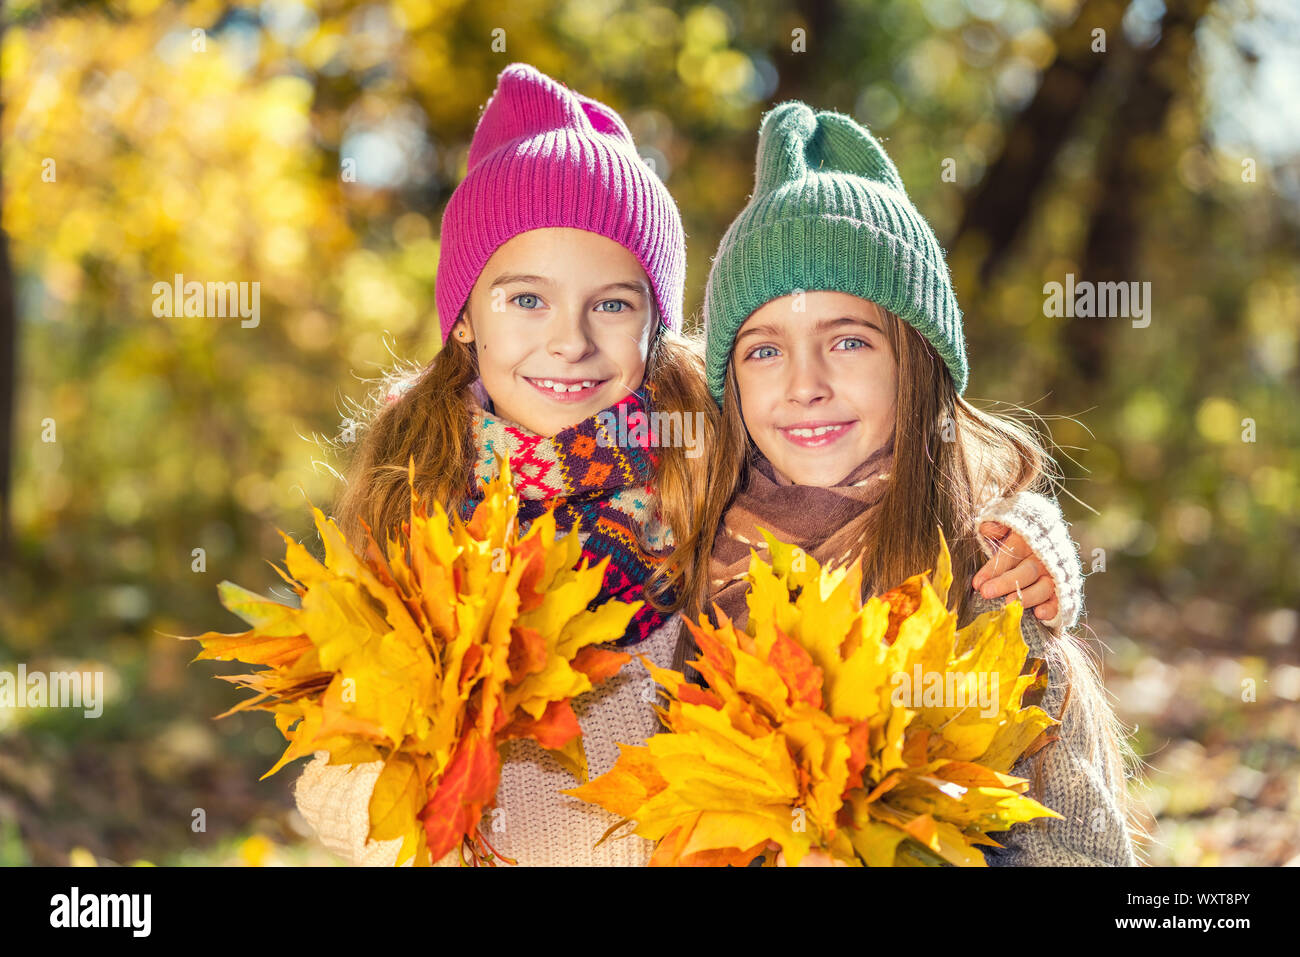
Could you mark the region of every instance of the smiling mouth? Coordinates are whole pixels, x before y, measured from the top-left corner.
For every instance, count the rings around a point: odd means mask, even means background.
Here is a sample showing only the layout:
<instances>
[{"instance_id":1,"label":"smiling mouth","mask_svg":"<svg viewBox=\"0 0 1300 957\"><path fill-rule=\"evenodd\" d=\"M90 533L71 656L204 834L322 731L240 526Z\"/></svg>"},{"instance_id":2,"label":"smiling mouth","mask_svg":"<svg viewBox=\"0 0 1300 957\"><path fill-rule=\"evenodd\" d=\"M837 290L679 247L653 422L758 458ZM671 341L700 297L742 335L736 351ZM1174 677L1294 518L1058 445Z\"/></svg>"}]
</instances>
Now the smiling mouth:
<instances>
[{"instance_id":1,"label":"smiling mouth","mask_svg":"<svg viewBox=\"0 0 1300 957\"><path fill-rule=\"evenodd\" d=\"M566 402L580 401L592 397L610 380L588 378L584 379L566 378L537 378L524 376L525 380L540 393L550 398Z\"/></svg>"},{"instance_id":2,"label":"smiling mouth","mask_svg":"<svg viewBox=\"0 0 1300 957\"><path fill-rule=\"evenodd\" d=\"M778 428L778 430L785 438L793 443L805 448L826 446L832 444L845 434L855 423L851 421L834 423L820 423L801 426Z\"/></svg>"}]
</instances>

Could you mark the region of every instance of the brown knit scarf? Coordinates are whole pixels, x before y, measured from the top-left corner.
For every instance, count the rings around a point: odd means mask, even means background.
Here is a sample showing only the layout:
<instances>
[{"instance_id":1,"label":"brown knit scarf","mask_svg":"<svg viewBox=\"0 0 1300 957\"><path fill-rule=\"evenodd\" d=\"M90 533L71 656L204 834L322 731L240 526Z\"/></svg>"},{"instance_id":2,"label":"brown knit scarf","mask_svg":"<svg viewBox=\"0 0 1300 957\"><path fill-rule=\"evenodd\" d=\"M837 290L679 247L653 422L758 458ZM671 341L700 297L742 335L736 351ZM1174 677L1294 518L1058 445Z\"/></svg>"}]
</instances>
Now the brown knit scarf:
<instances>
[{"instance_id":1,"label":"brown knit scarf","mask_svg":"<svg viewBox=\"0 0 1300 957\"><path fill-rule=\"evenodd\" d=\"M710 597L739 628L746 624L748 612L746 601L749 586L745 579L752 547L761 558L767 559L767 544L757 528L764 528L779 540L798 546L820 563L844 564L857 541L850 540L851 524L883 498L894 457L893 437L844 479L839 485L830 488L795 485L779 474L762 454L758 452L744 491L740 493L726 513L715 538L710 563Z\"/></svg>"}]
</instances>

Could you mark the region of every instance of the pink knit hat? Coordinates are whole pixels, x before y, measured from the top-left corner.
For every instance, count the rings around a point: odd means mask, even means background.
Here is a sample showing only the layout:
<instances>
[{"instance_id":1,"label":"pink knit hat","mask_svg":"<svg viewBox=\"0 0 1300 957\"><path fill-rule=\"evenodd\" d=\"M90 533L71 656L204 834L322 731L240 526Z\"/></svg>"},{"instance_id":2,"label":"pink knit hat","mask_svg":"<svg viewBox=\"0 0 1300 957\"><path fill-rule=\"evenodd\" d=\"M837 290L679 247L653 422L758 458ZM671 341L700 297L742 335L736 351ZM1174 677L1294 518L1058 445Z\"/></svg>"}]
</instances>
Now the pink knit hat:
<instances>
[{"instance_id":1,"label":"pink knit hat","mask_svg":"<svg viewBox=\"0 0 1300 957\"><path fill-rule=\"evenodd\" d=\"M515 63L505 67L479 121L469 151L467 176L453 193L443 214L435 294L444 344L490 256L502 244L519 233L538 228L569 227L591 231L619 243L635 255L651 282L663 325L675 330L681 329L685 262L685 239L679 212L666 187L641 159L626 125L614 109L571 90L527 64Z\"/></svg>"}]
</instances>

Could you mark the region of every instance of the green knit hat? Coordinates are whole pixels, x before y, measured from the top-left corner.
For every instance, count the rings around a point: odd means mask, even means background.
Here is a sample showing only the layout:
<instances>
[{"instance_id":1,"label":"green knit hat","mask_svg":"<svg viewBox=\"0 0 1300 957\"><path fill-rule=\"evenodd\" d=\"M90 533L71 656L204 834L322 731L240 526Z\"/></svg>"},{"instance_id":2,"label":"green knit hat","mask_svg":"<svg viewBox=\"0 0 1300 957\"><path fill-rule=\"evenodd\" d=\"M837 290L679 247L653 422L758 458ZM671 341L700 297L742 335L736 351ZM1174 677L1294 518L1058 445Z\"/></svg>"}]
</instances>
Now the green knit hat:
<instances>
[{"instance_id":1,"label":"green knit hat","mask_svg":"<svg viewBox=\"0 0 1300 957\"><path fill-rule=\"evenodd\" d=\"M763 116L757 153L755 190L749 202L725 233L708 277L704 307L708 385L716 402L722 406L726 370L736 335L747 318L766 302L797 291L840 291L875 302L915 327L934 347L949 369L959 395L965 391L968 375L961 314L954 295L944 253L928 223L908 198L895 166L874 137L849 116L829 111L815 112L802 101L788 101L775 107Z\"/></svg>"}]
</instances>

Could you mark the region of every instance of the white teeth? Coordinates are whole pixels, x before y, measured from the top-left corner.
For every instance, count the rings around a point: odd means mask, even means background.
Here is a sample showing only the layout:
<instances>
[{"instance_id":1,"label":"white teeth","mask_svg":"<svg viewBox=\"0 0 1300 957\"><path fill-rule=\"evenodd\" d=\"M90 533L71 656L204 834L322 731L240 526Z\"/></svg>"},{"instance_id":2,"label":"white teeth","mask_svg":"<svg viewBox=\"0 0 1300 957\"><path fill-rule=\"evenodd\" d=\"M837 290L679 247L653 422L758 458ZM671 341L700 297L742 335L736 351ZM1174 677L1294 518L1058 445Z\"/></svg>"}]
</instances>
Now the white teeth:
<instances>
[{"instance_id":1,"label":"white teeth","mask_svg":"<svg viewBox=\"0 0 1300 957\"><path fill-rule=\"evenodd\" d=\"M790 433L802 437L809 437L820 436L829 432L841 430L842 426L836 425L831 426L825 426L812 429L804 428L793 428L786 430Z\"/></svg>"},{"instance_id":2,"label":"white teeth","mask_svg":"<svg viewBox=\"0 0 1300 957\"><path fill-rule=\"evenodd\" d=\"M547 379L535 380L538 385L552 390L559 393L572 392L576 392L586 388L590 388L598 384L593 380L585 380L580 383L570 385Z\"/></svg>"}]
</instances>

